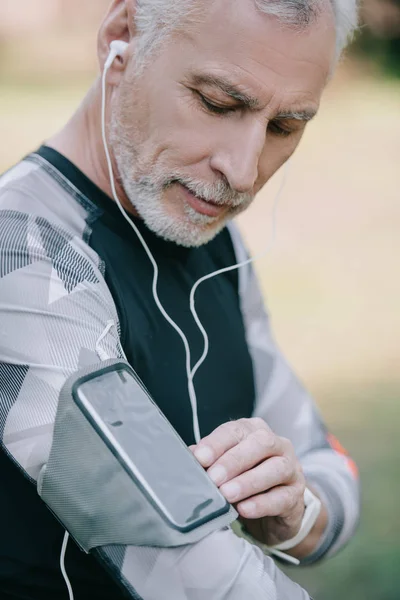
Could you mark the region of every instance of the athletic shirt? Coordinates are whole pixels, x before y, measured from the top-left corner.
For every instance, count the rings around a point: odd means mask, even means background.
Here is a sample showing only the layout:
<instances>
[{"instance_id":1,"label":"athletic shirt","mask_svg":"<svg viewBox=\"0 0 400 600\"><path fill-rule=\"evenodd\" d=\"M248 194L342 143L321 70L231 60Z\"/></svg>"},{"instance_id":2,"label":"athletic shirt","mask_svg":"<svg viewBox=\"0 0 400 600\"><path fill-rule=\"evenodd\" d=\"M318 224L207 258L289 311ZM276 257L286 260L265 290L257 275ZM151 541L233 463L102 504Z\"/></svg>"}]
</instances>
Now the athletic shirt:
<instances>
[{"instance_id":1,"label":"athletic shirt","mask_svg":"<svg viewBox=\"0 0 400 600\"><path fill-rule=\"evenodd\" d=\"M51 164L69 185L71 204L78 201L76 190L93 205L84 240L100 258L104 276L118 312L121 345L128 360L143 381L152 397L187 444L195 443L185 367L185 352L181 338L161 314L152 295L153 268L136 234L115 203L65 157L49 147L41 147L30 159L36 161L43 159L48 172L55 173L47 166ZM254 403L254 386L252 365L246 341L238 293L238 274L234 271L207 281L200 286L196 295L196 309L209 337L210 347L208 357L195 378L201 436L206 436L222 423L251 415ZM65 585L60 573L59 558L64 531L47 509L31 485L2 452L0 470L7 485L0 488L0 514L6 517L0 538L0 588L12 598L46 599L67 598ZM193 366L203 353L204 341L189 309L189 297L192 286L201 277L236 262L231 236L226 228L210 242L198 248L186 248L164 240L150 231L140 219L131 216L146 241L159 267L159 296L163 306L184 332L189 342ZM91 556L81 553L71 541L66 557L66 567L72 582L76 600L91 598L118 599L121 593ZM47 245L62 243L55 230L51 232L50 225L44 222L40 225L48 230ZM80 268L77 260L73 268ZM65 260L74 260L66 254Z\"/></svg>"},{"instance_id":2,"label":"athletic shirt","mask_svg":"<svg viewBox=\"0 0 400 600\"><path fill-rule=\"evenodd\" d=\"M2 482L0 489L0 600L68 600L67 590L59 565L64 529L39 497L36 487L53 447L58 448L54 425L57 421L60 392L67 378L81 369L99 363L102 356L128 359L155 401L187 444L194 444L193 419L187 385L184 348L181 338L161 314L152 295L153 268L140 242L116 204L65 157L44 146L0 177L0 471ZM291 439L308 482L323 498L330 520L318 548L305 562L312 563L342 547L353 534L359 515L359 490L354 464L326 429L311 397L300 383L275 344L256 276L250 264L240 270L223 274L202 283L196 293L196 309L209 337L210 348L207 358L194 377L202 438L227 421L256 416L264 419L276 434ZM226 528L209 535L197 544L170 549L119 545L121 540L94 550L100 562L80 551L70 539L65 562L76 600L120 600L128 589L136 591L132 597L147 600L208 600L211 588L215 598L307 598L307 594L277 570L270 559ZM198 248L184 248L155 236L139 218L132 217L147 243L159 267L159 298L189 340L192 367L203 353L204 341L189 309L190 289L199 278L248 258L238 230L231 223L211 241ZM79 463L63 455L64 464L74 464L79 477ZM160 576L153 577L155 565Z\"/></svg>"}]
</instances>

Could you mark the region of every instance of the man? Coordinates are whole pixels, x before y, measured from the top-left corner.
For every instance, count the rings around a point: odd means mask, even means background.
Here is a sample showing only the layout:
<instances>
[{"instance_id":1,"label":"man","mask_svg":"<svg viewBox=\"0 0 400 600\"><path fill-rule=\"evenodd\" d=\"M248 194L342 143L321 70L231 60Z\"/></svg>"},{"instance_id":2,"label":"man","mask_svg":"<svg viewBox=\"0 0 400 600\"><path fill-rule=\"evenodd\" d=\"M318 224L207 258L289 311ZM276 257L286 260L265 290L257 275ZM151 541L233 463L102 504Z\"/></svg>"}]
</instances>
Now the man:
<instances>
[{"instance_id":1,"label":"man","mask_svg":"<svg viewBox=\"0 0 400 600\"><path fill-rule=\"evenodd\" d=\"M219 530L192 546L168 549L124 547L121 553L105 548L100 552L101 566L70 542L65 561L75 598L120 598L123 594L102 567L108 566L113 577L136 597L162 599L308 598L307 594L283 576L255 544L288 545L287 552L307 565L339 550L353 534L360 510L355 466L324 427L311 399L299 384L273 342L254 272L249 266L203 282L196 294L197 313L210 339L209 355L194 377L202 441L195 443L182 340L161 314L152 295L153 268L138 237L113 200L116 194L158 263L160 301L188 338L193 366L203 353L203 338L188 309L190 289L199 278L247 258L240 236L230 223L294 152L310 119L316 114L323 89L356 22L356 4L350 1L224 0L114 0L99 32L98 57L103 71L113 40L124 40L129 47L113 61L106 75L106 131L116 183L114 194L101 136L102 85L99 79L65 128L0 179L0 390L3 484L0 497L3 518L1 539L0 582L1 598L67 598L58 563L64 531L35 493L51 451L60 391L67 377L85 365L98 363L103 356L127 358L161 408L230 503L234 504L253 543L236 537L230 529ZM308 534L302 536L306 486L322 502Z\"/></svg>"}]
</instances>

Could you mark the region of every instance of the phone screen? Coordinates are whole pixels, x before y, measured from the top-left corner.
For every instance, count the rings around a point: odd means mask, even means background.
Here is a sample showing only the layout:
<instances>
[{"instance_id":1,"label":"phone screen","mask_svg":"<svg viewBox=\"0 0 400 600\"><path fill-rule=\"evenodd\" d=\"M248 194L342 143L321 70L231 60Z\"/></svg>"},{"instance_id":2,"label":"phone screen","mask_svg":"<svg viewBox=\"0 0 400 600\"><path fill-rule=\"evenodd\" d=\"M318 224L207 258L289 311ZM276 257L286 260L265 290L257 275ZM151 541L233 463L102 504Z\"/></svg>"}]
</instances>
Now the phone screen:
<instances>
[{"instance_id":1,"label":"phone screen","mask_svg":"<svg viewBox=\"0 0 400 600\"><path fill-rule=\"evenodd\" d=\"M221 514L228 512L230 506L163 414L151 399L143 385L133 372L121 365L107 369L101 374L79 384L74 391L74 399L122 465L139 484L144 492L173 526L183 531L187 531Z\"/></svg>"}]
</instances>

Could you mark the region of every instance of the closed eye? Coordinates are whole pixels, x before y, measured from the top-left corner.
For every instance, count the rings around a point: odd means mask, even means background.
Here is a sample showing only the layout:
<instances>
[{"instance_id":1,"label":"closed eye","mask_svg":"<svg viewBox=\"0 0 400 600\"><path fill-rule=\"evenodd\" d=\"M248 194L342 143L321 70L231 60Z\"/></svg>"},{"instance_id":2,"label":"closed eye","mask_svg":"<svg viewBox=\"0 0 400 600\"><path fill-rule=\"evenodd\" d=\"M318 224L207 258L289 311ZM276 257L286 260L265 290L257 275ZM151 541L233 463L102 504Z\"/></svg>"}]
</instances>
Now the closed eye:
<instances>
[{"instance_id":1,"label":"closed eye","mask_svg":"<svg viewBox=\"0 0 400 600\"><path fill-rule=\"evenodd\" d=\"M223 106L217 105L207 99L204 95L197 91L196 92L201 103L208 111L214 114L224 115L233 112L238 109L238 106Z\"/></svg>"},{"instance_id":2,"label":"closed eye","mask_svg":"<svg viewBox=\"0 0 400 600\"><path fill-rule=\"evenodd\" d=\"M207 111L213 114L221 115L225 115L236 111L242 107L237 105L231 106L222 106L215 104L198 91L195 92L201 103L203 107L207 109ZM273 135L281 137L288 137L294 133L293 129L283 127L280 125L280 121L276 120L277 121L269 121L268 129Z\"/></svg>"},{"instance_id":3,"label":"closed eye","mask_svg":"<svg viewBox=\"0 0 400 600\"><path fill-rule=\"evenodd\" d=\"M279 121L270 121L268 126L268 130L274 135L282 137L288 137L295 132L294 131L294 130L287 128L282 127L279 123Z\"/></svg>"}]
</instances>

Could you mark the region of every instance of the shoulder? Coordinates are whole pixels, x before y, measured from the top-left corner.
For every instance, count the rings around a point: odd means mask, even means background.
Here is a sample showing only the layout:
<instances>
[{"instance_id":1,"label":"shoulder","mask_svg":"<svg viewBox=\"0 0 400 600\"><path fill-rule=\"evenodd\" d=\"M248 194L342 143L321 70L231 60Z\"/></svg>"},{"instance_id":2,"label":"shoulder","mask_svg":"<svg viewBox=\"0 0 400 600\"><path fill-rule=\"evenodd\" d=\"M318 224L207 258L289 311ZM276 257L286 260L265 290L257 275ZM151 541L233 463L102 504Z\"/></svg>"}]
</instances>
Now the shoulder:
<instances>
[{"instance_id":1,"label":"shoulder","mask_svg":"<svg viewBox=\"0 0 400 600\"><path fill-rule=\"evenodd\" d=\"M19 260L31 262L46 258L53 260L62 260L67 264L67 255L70 262L84 263L102 271L102 263L98 256L88 245L91 231L90 226L94 219L97 208L82 196L78 197L78 191L67 185L67 181L62 181L62 176L39 156L32 154L0 177L0 247L3 252L19 254Z\"/></svg>"},{"instance_id":2,"label":"shoulder","mask_svg":"<svg viewBox=\"0 0 400 600\"><path fill-rule=\"evenodd\" d=\"M100 210L91 202L55 168L39 154L33 153L2 175L0 175L0 211L11 210L45 220L70 232L72 236L87 240L89 225L101 214Z\"/></svg>"},{"instance_id":3,"label":"shoulder","mask_svg":"<svg viewBox=\"0 0 400 600\"><path fill-rule=\"evenodd\" d=\"M0 177L0 296L0 316L3 321L7 316L7 305L2 300L8 297L8 304L14 312L18 306L25 316L32 318L34 314L55 314L62 309L65 314L69 311L75 314L78 306L89 308L102 320L111 319L117 323L118 319L112 297L104 278L104 263L96 252L89 245L93 212L88 200L86 207L84 197L77 201L69 188L63 186L38 160L28 158Z\"/></svg>"}]
</instances>

